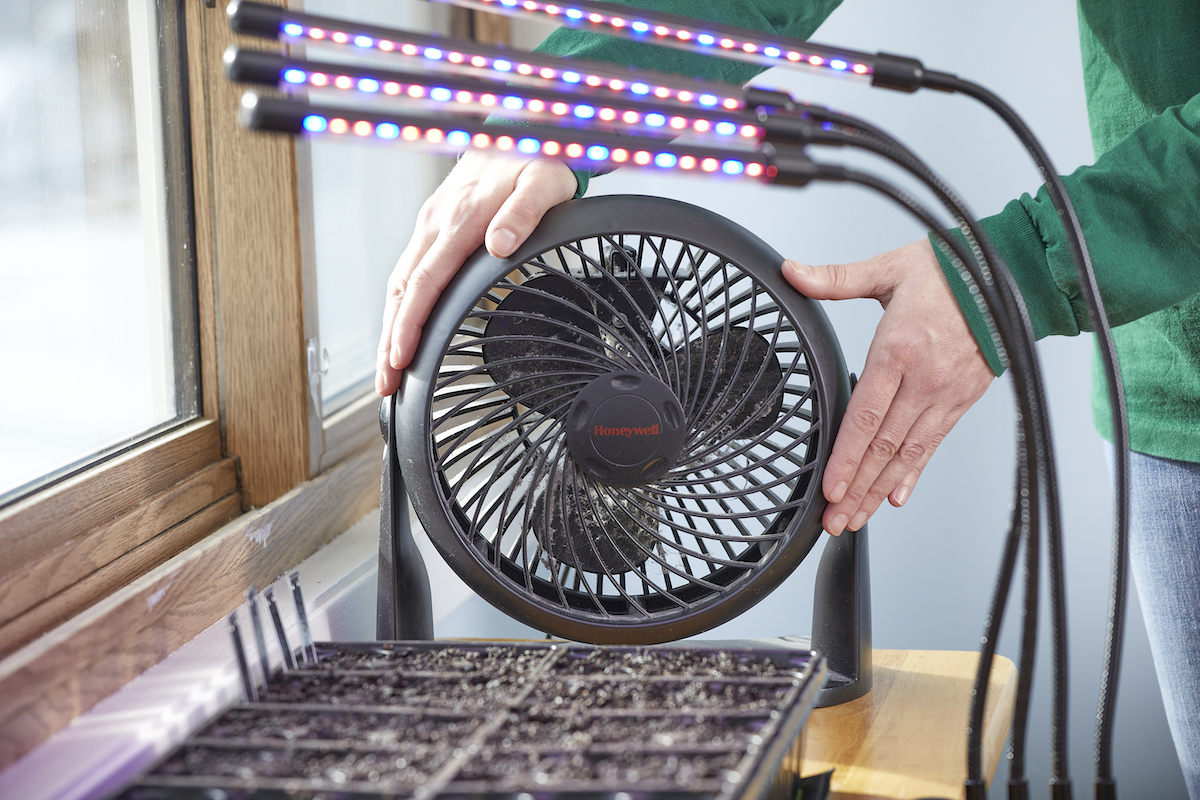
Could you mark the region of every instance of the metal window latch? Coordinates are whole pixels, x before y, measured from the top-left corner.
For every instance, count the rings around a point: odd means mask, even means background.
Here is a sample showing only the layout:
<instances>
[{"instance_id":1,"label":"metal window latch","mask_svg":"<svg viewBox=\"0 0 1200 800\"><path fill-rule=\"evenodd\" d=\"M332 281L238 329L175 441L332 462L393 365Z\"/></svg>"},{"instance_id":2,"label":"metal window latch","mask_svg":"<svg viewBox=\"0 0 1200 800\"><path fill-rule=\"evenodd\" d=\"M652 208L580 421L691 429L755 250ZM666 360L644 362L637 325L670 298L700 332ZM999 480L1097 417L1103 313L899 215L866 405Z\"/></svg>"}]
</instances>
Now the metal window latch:
<instances>
[{"instance_id":1,"label":"metal window latch","mask_svg":"<svg viewBox=\"0 0 1200 800\"><path fill-rule=\"evenodd\" d=\"M321 349L318 337L307 340L306 347L308 379L310 398L318 420L323 417L322 402L322 377L329 371L330 359L327 349Z\"/></svg>"}]
</instances>

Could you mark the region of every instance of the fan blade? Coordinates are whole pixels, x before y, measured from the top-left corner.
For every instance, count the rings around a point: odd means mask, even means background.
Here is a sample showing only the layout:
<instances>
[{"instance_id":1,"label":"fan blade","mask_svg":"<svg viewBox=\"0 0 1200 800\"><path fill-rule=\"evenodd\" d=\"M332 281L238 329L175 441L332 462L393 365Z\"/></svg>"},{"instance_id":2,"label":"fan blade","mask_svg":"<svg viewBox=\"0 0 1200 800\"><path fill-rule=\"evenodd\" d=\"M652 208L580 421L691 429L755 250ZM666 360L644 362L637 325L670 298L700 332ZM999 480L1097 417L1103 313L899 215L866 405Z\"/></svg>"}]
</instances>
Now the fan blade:
<instances>
[{"instance_id":1,"label":"fan blade","mask_svg":"<svg viewBox=\"0 0 1200 800\"><path fill-rule=\"evenodd\" d=\"M589 491L587 479L573 470L566 472L556 471L547 488L536 497L532 521L534 534L545 550L557 560L585 572L615 575L641 568L648 556L644 549L651 549L658 540L650 531L657 530L658 520L632 503L626 504L613 497L613 493Z\"/></svg>"},{"instance_id":2,"label":"fan blade","mask_svg":"<svg viewBox=\"0 0 1200 800\"><path fill-rule=\"evenodd\" d=\"M685 357L692 361L694 380L699 380L699 394L706 399L704 408L692 417L703 427L713 429L718 435L739 438L752 438L766 432L782 412L783 398L782 387L783 373L767 339L758 333L742 327L734 327L711 332L704 340L696 339L688 344ZM696 364L700 366L699 375L695 374Z\"/></svg>"},{"instance_id":3,"label":"fan blade","mask_svg":"<svg viewBox=\"0 0 1200 800\"><path fill-rule=\"evenodd\" d=\"M564 375L596 373L588 366L602 362L598 349L599 329L588 313L591 304L586 293L569 278L555 274L546 274L532 278L512 289L491 314L485 329L482 353L490 376L512 398L531 408L557 406L553 402L571 390L564 386Z\"/></svg>"}]
</instances>

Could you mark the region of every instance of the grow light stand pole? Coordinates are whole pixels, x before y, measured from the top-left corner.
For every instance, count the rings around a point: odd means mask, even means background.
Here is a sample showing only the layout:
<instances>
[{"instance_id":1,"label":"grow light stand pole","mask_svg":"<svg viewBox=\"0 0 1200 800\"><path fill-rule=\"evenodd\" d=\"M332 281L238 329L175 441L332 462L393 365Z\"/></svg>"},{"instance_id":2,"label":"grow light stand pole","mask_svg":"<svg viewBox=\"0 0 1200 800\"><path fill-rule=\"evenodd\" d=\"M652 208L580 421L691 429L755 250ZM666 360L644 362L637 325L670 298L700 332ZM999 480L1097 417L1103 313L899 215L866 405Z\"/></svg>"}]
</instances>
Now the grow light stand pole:
<instances>
[{"instance_id":1,"label":"grow light stand pole","mask_svg":"<svg viewBox=\"0 0 1200 800\"><path fill-rule=\"evenodd\" d=\"M409 515L409 500L396 451L394 428L396 394L383 398L380 408L380 420L385 446L381 481L380 538L377 601L377 641L434 639L431 594L427 570L413 537Z\"/></svg>"}]
</instances>

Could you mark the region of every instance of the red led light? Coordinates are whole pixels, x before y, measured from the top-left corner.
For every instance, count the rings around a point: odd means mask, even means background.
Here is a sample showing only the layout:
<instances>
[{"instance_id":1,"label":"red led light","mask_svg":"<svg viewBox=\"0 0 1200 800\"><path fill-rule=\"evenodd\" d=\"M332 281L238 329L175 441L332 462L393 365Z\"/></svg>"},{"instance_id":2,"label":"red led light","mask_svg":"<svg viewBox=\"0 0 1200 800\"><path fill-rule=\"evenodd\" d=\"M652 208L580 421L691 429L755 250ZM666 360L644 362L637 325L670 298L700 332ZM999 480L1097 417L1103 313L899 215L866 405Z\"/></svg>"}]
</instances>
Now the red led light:
<instances>
[{"instance_id":1,"label":"red led light","mask_svg":"<svg viewBox=\"0 0 1200 800\"><path fill-rule=\"evenodd\" d=\"M618 17L614 17L610 20L610 24L615 28L622 28L626 25L626 21L623 19Z\"/></svg>"},{"instance_id":2,"label":"red led light","mask_svg":"<svg viewBox=\"0 0 1200 800\"><path fill-rule=\"evenodd\" d=\"M593 13L588 16L589 21L593 23L598 24L602 23L604 20L603 16L597 13Z\"/></svg>"},{"instance_id":3,"label":"red led light","mask_svg":"<svg viewBox=\"0 0 1200 800\"><path fill-rule=\"evenodd\" d=\"M552 5L547 5L544 10L547 14L551 15L555 15L559 14L561 10L558 6Z\"/></svg>"},{"instance_id":4,"label":"red led light","mask_svg":"<svg viewBox=\"0 0 1200 800\"><path fill-rule=\"evenodd\" d=\"M854 65L852 69L853 72L860 75L866 74L869 70L868 66L860 63Z\"/></svg>"},{"instance_id":5,"label":"red led light","mask_svg":"<svg viewBox=\"0 0 1200 800\"><path fill-rule=\"evenodd\" d=\"M555 70L547 67L542 69L539 74L543 78L548 80L553 79L558 75Z\"/></svg>"},{"instance_id":6,"label":"red led light","mask_svg":"<svg viewBox=\"0 0 1200 800\"><path fill-rule=\"evenodd\" d=\"M415 99L419 99L425 97L425 91L424 87L417 85L410 85L407 90L407 95Z\"/></svg>"},{"instance_id":7,"label":"red led light","mask_svg":"<svg viewBox=\"0 0 1200 800\"><path fill-rule=\"evenodd\" d=\"M418 48L414 45L410 44L406 44L401 47L401 52L406 55L411 56L415 56L418 52Z\"/></svg>"},{"instance_id":8,"label":"red led light","mask_svg":"<svg viewBox=\"0 0 1200 800\"><path fill-rule=\"evenodd\" d=\"M719 167L719 162L714 158L706 158L702 160L700 165L702 170L706 172L715 172Z\"/></svg>"},{"instance_id":9,"label":"red led light","mask_svg":"<svg viewBox=\"0 0 1200 800\"><path fill-rule=\"evenodd\" d=\"M616 119L617 115L616 111L610 108L602 108L598 113L599 118L604 121L612 121Z\"/></svg>"},{"instance_id":10,"label":"red led light","mask_svg":"<svg viewBox=\"0 0 1200 800\"><path fill-rule=\"evenodd\" d=\"M455 94L455 98L458 103L465 104L473 102L474 98L471 92L463 90Z\"/></svg>"},{"instance_id":11,"label":"red led light","mask_svg":"<svg viewBox=\"0 0 1200 800\"><path fill-rule=\"evenodd\" d=\"M567 104L562 102L555 102L550 107L551 112L559 116L564 115L570 110Z\"/></svg>"},{"instance_id":12,"label":"red led light","mask_svg":"<svg viewBox=\"0 0 1200 800\"><path fill-rule=\"evenodd\" d=\"M672 129L679 130L687 127L687 120L682 117L676 116L671 118L669 124Z\"/></svg>"},{"instance_id":13,"label":"red led light","mask_svg":"<svg viewBox=\"0 0 1200 800\"><path fill-rule=\"evenodd\" d=\"M352 87L353 83L351 78L343 75L344 76L338 76L334 81L335 87L342 89L348 89Z\"/></svg>"},{"instance_id":14,"label":"red led light","mask_svg":"<svg viewBox=\"0 0 1200 800\"><path fill-rule=\"evenodd\" d=\"M802 59L802 55L795 51L790 51L786 54L786 58L790 61L796 62Z\"/></svg>"},{"instance_id":15,"label":"red led light","mask_svg":"<svg viewBox=\"0 0 1200 800\"><path fill-rule=\"evenodd\" d=\"M346 33L342 32L334 32L331 37L333 41L343 45L349 41L349 37Z\"/></svg>"},{"instance_id":16,"label":"red led light","mask_svg":"<svg viewBox=\"0 0 1200 800\"><path fill-rule=\"evenodd\" d=\"M686 90L681 90L677 96L680 101L685 103L693 101L694 96L691 92Z\"/></svg>"},{"instance_id":17,"label":"red led light","mask_svg":"<svg viewBox=\"0 0 1200 800\"><path fill-rule=\"evenodd\" d=\"M570 143L565 148L565 154L571 158L578 158L582 156L584 152L583 146L577 143Z\"/></svg>"},{"instance_id":18,"label":"red led light","mask_svg":"<svg viewBox=\"0 0 1200 800\"><path fill-rule=\"evenodd\" d=\"M496 105L498 99L493 95L489 94L485 94L480 96L480 103L486 107L490 107Z\"/></svg>"},{"instance_id":19,"label":"red led light","mask_svg":"<svg viewBox=\"0 0 1200 800\"><path fill-rule=\"evenodd\" d=\"M477 68L482 68L487 67L488 63L487 59L481 56L475 56L470 60L471 65Z\"/></svg>"},{"instance_id":20,"label":"red led light","mask_svg":"<svg viewBox=\"0 0 1200 800\"><path fill-rule=\"evenodd\" d=\"M725 49L730 49L735 46L735 42L729 38L725 38L719 41L720 46Z\"/></svg>"},{"instance_id":21,"label":"red led light","mask_svg":"<svg viewBox=\"0 0 1200 800\"><path fill-rule=\"evenodd\" d=\"M393 42L386 40L381 40L378 44L379 49L386 52L391 52L395 49L395 45Z\"/></svg>"},{"instance_id":22,"label":"red led light","mask_svg":"<svg viewBox=\"0 0 1200 800\"><path fill-rule=\"evenodd\" d=\"M436 144L442 142L445 137L443 131L437 128L430 128L425 133L425 138L428 142Z\"/></svg>"},{"instance_id":23,"label":"red led light","mask_svg":"<svg viewBox=\"0 0 1200 800\"><path fill-rule=\"evenodd\" d=\"M594 75L590 75L586 77L585 82L588 86L594 87L598 87L603 83L603 79L601 77Z\"/></svg>"},{"instance_id":24,"label":"red led light","mask_svg":"<svg viewBox=\"0 0 1200 800\"><path fill-rule=\"evenodd\" d=\"M416 127L410 125L403 128L401 132L401 137L407 141L414 141L420 138L421 134L420 130Z\"/></svg>"},{"instance_id":25,"label":"red led light","mask_svg":"<svg viewBox=\"0 0 1200 800\"><path fill-rule=\"evenodd\" d=\"M615 91L622 91L625 87L625 83L619 79L615 79L609 82L609 88ZM591 84L589 78L589 85L599 85L597 84Z\"/></svg>"},{"instance_id":26,"label":"red led light","mask_svg":"<svg viewBox=\"0 0 1200 800\"><path fill-rule=\"evenodd\" d=\"M746 124L741 127L740 132L741 135L746 138L753 138L758 136L759 129L755 125Z\"/></svg>"},{"instance_id":27,"label":"red led light","mask_svg":"<svg viewBox=\"0 0 1200 800\"><path fill-rule=\"evenodd\" d=\"M545 104L543 101L536 99L532 99L527 102L527 107L531 112L539 113L545 110Z\"/></svg>"},{"instance_id":28,"label":"red led light","mask_svg":"<svg viewBox=\"0 0 1200 800\"><path fill-rule=\"evenodd\" d=\"M344 134L349 128L349 123L344 119L336 118L331 120L328 128L331 133L338 134Z\"/></svg>"},{"instance_id":29,"label":"red led light","mask_svg":"<svg viewBox=\"0 0 1200 800\"><path fill-rule=\"evenodd\" d=\"M532 0L526 0L526 2L522 4L524 8L529 11L536 11L538 8L538 4Z\"/></svg>"},{"instance_id":30,"label":"red led light","mask_svg":"<svg viewBox=\"0 0 1200 800\"><path fill-rule=\"evenodd\" d=\"M452 63L458 64L464 62L464 56L460 53L454 52L448 53L447 59Z\"/></svg>"},{"instance_id":31,"label":"red led light","mask_svg":"<svg viewBox=\"0 0 1200 800\"><path fill-rule=\"evenodd\" d=\"M758 163L749 163L746 168L746 174L751 177L757 177L763 175L763 166Z\"/></svg>"},{"instance_id":32,"label":"red led light","mask_svg":"<svg viewBox=\"0 0 1200 800\"><path fill-rule=\"evenodd\" d=\"M748 42L742 45L743 51L747 53L753 53L757 52L757 46L752 43Z\"/></svg>"},{"instance_id":33,"label":"red led light","mask_svg":"<svg viewBox=\"0 0 1200 800\"><path fill-rule=\"evenodd\" d=\"M652 159L652 155L646 151L639 151L634 154L633 159L636 164L643 166L649 164Z\"/></svg>"},{"instance_id":34,"label":"red led light","mask_svg":"<svg viewBox=\"0 0 1200 800\"><path fill-rule=\"evenodd\" d=\"M515 143L511 136L504 135L496 138L495 144L498 149L505 151L512 149Z\"/></svg>"},{"instance_id":35,"label":"red led light","mask_svg":"<svg viewBox=\"0 0 1200 800\"><path fill-rule=\"evenodd\" d=\"M685 30L679 30L676 35L679 40L683 41L687 41L691 39L691 33Z\"/></svg>"},{"instance_id":36,"label":"red led light","mask_svg":"<svg viewBox=\"0 0 1200 800\"><path fill-rule=\"evenodd\" d=\"M401 85L395 82L388 82L383 85L383 90L385 94L393 96L398 95L402 89Z\"/></svg>"},{"instance_id":37,"label":"red led light","mask_svg":"<svg viewBox=\"0 0 1200 800\"><path fill-rule=\"evenodd\" d=\"M531 65L527 64L519 64L516 71L520 74L528 76L533 74L534 69Z\"/></svg>"},{"instance_id":38,"label":"red led light","mask_svg":"<svg viewBox=\"0 0 1200 800\"><path fill-rule=\"evenodd\" d=\"M661 25L655 27L654 31L656 35L661 36L665 36L669 34L670 30L666 27Z\"/></svg>"},{"instance_id":39,"label":"red led light","mask_svg":"<svg viewBox=\"0 0 1200 800\"><path fill-rule=\"evenodd\" d=\"M737 99L733 98L726 98L723 102L724 107L731 110L735 110L739 108L741 104Z\"/></svg>"},{"instance_id":40,"label":"red led light","mask_svg":"<svg viewBox=\"0 0 1200 800\"><path fill-rule=\"evenodd\" d=\"M711 124L708 120L702 119L697 119L693 125L694 129L698 132L705 133L711 130Z\"/></svg>"},{"instance_id":41,"label":"red led light","mask_svg":"<svg viewBox=\"0 0 1200 800\"><path fill-rule=\"evenodd\" d=\"M353 127L354 133L359 136L370 136L373 132L374 129L372 125L369 121L361 120L355 123Z\"/></svg>"},{"instance_id":42,"label":"red led light","mask_svg":"<svg viewBox=\"0 0 1200 800\"><path fill-rule=\"evenodd\" d=\"M808 58L808 63L814 66L819 66L823 65L824 61L822 57L815 55Z\"/></svg>"},{"instance_id":43,"label":"red led light","mask_svg":"<svg viewBox=\"0 0 1200 800\"><path fill-rule=\"evenodd\" d=\"M482 133L476 133L472 138L472 144L477 148L487 148L491 143L490 135L480 132Z\"/></svg>"},{"instance_id":44,"label":"red led light","mask_svg":"<svg viewBox=\"0 0 1200 800\"><path fill-rule=\"evenodd\" d=\"M309 37L315 40L321 40L326 37L326 33L322 29L316 28L311 28L308 32Z\"/></svg>"},{"instance_id":45,"label":"red led light","mask_svg":"<svg viewBox=\"0 0 1200 800\"><path fill-rule=\"evenodd\" d=\"M555 141L547 141L543 144L542 151L546 156L556 156L561 151L561 147L559 143Z\"/></svg>"},{"instance_id":46,"label":"red led light","mask_svg":"<svg viewBox=\"0 0 1200 800\"><path fill-rule=\"evenodd\" d=\"M671 93L670 89L666 87L657 87L654 91L655 96L661 99L666 99L670 97Z\"/></svg>"},{"instance_id":47,"label":"red led light","mask_svg":"<svg viewBox=\"0 0 1200 800\"><path fill-rule=\"evenodd\" d=\"M697 160L693 157L689 155L684 155L679 160L678 165L681 169L688 170L693 169L697 164Z\"/></svg>"},{"instance_id":48,"label":"red led light","mask_svg":"<svg viewBox=\"0 0 1200 800\"><path fill-rule=\"evenodd\" d=\"M640 116L638 112L632 110L628 110L623 113L622 118L625 123L630 124L635 124L640 121Z\"/></svg>"},{"instance_id":49,"label":"red led light","mask_svg":"<svg viewBox=\"0 0 1200 800\"><path fill-rule=\"evenodd\" d=\"M328 77L322 73L313 73L310 77L310 83L315 86L322 87L328 85Z\"/></svg>"},{"instance_id":50,"label":"red led light","mask_svg":"<svg viewBox=\"0 0 1200 800\"><path fill-rule=\"evenodd\" d=\"M629 157L628 151L622 148L618 148L611 151L610 158L617 163L624 163Z\"/></svg>"}]
</instances>

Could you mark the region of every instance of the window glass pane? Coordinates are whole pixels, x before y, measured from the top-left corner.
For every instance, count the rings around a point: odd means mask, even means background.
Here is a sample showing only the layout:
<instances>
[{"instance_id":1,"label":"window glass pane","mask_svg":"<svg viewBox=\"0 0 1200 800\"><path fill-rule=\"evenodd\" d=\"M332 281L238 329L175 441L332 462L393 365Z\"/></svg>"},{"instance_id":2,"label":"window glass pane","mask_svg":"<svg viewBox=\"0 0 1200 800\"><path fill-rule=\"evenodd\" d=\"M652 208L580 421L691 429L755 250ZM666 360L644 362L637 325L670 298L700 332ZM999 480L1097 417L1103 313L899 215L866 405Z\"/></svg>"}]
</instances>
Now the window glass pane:
<instances>
[{"instance_id":1,"label":"window glass pane","mask_svg":"<svg viewBox=\"0 0 1200 800\"><path fill-rule=\"evenodd\" d=\"M169 423L196 414L194 292L187 224L190 186L186 170L178 37L173 19L162 19L152 0L16 0L6 3L0 37L0 287L0 504Z\"/></svg>"},{"instance_id":2,"label":"window glass pane","mask_svg":"<svg viewBox=\"0 0 1200 800\"><path fill-rule=\"evenodd\" d=\"M321 140L305 143L311 166L311 239L315 256L320 347L329 353L328 371L322 378L323 413L329 415L372 388L387 278L407 243L422 203L453 165L453 160L408 152L396 147ZM306 0L305 11L382 25L427 31L444 27L445 9L435 5L378 0ZM309 46L307 57L327 61L345 60L337 49ZM320 100L337 103L341 99L331 93Z\"/></svg>"}]
</instances>

